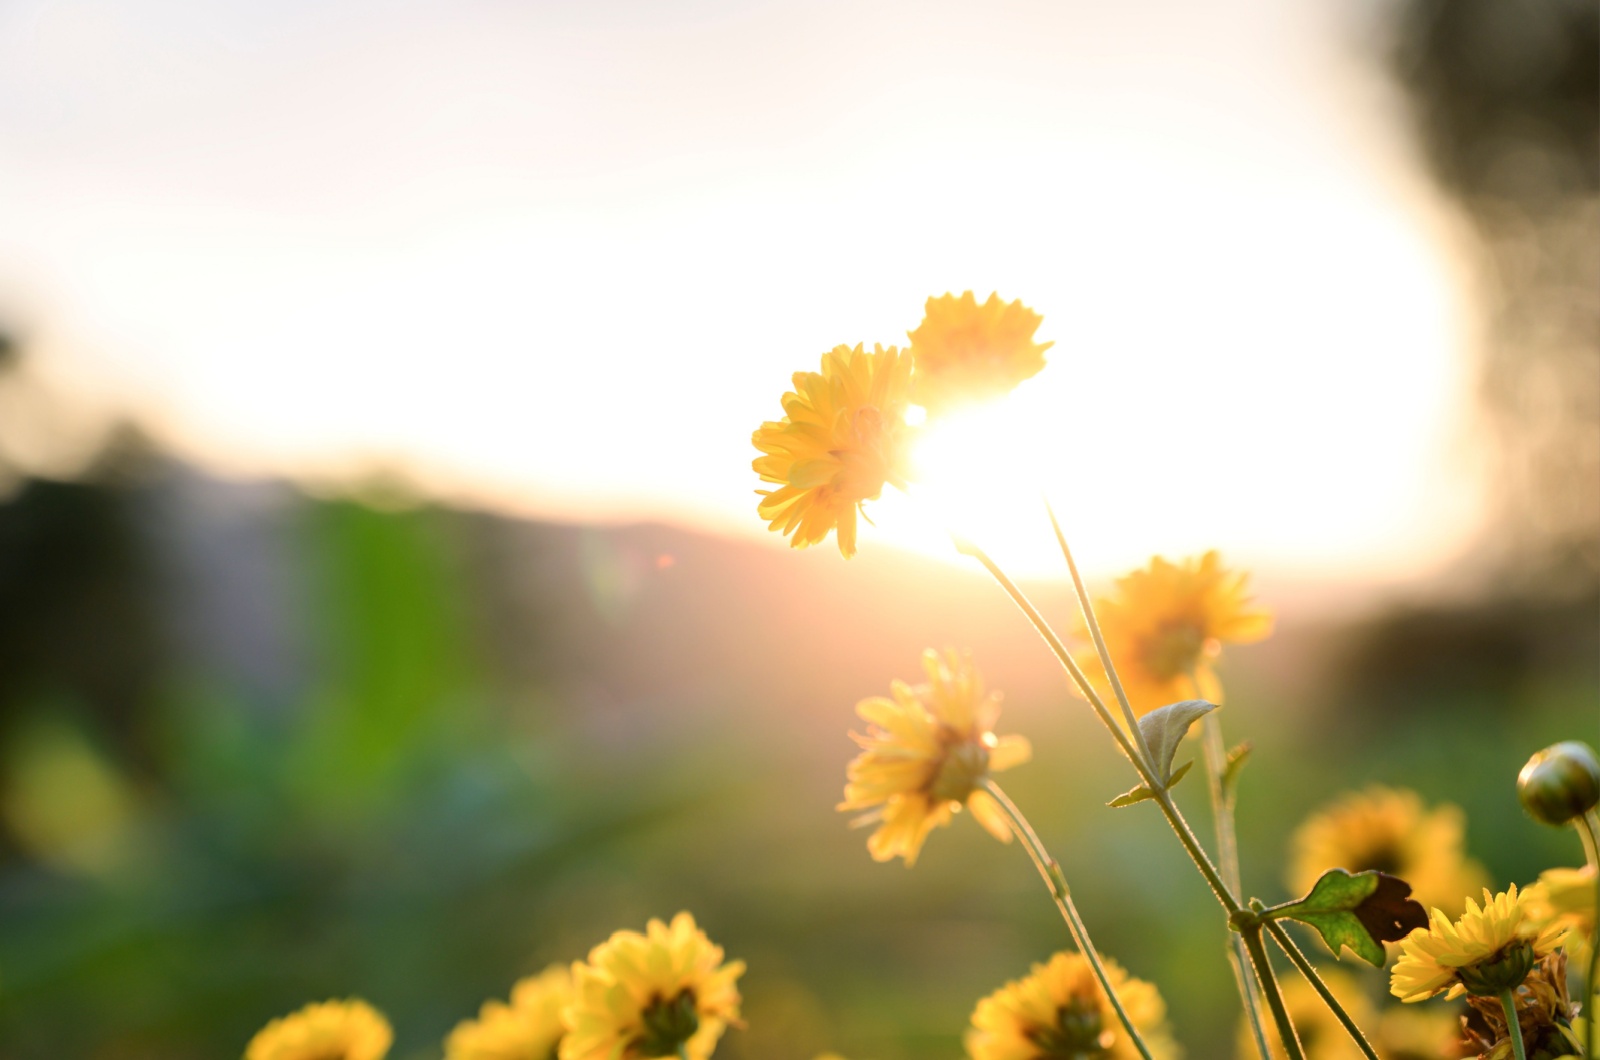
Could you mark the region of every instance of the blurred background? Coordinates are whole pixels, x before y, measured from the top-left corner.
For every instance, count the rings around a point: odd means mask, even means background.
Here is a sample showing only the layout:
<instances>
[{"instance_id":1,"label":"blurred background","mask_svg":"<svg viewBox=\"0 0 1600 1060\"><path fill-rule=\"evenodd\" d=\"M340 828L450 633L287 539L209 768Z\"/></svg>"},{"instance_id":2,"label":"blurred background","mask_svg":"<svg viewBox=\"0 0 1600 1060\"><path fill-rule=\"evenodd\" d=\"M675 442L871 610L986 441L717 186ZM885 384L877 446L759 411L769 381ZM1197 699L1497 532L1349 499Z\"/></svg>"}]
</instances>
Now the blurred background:
<instances>
[{"instance_id":1,"label":"blurred background","mask_svg":"<svg viewBox=\"0 0 1600 1060\"><path fill-rule=\"evenodd\" d=\"M1557 738L1600 738L1600 10L1591 0L986 4L688 2L564 4L15 0L0 7L0 1056L50 1059L235 1056L263 1022L313 999L359 994L391 1015L399 1058L436 1056L444 1033L523 974L579 957L611 931L685 908L748 966L746 1018L718 1057L954 1057L973 1002L1068 942L1024 857L962 821L933 837L915 871L876 864L837 812L854 702L914 673L924 646L969 645L1037 756L1006 781L1062 862L1100 947L1161 987L1192 1058L1229 1055L1236 1011L1212 901L1151 813L1103 807L1132 782L1021 618L912 506L885 497L856 560L784 549L755 519L749 438L797 371L839 342L901 342L933 293L996 290L1042 311L1053 366L1013 398L1007 441L970 506L980 536L1064 625L1074 612L1035 498L1048 490L1097 584L1148 558L1221 548L1281 618L1275 637L1227 657L1228 734L1256 742L1240 791L1247 891L1281 901L1286 837L1306 814L1349 788L1384 781L1466 809L1468 846L1501 887L1582 857L1574 838L1523 818L1512 785L1526 755ZM1201 784L1180 798L1206 826Z\"/></svg>"}]
</instances>

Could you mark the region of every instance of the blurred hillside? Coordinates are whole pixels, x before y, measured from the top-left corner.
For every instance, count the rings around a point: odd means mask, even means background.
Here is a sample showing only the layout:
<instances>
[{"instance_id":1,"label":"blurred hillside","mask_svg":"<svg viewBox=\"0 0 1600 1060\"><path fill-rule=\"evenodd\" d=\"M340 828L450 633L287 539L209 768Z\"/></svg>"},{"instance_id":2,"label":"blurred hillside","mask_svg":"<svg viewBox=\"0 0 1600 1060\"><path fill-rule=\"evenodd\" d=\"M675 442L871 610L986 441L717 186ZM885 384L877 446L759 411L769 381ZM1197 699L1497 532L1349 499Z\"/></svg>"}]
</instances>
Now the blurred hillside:
<instances>
[{"instance_id":1,"label":"blurred hillside","mask_svg":"<svg viewBox=\"0 0 1600 1060\"><path fill-rule=\"evenodd\" d=\"M1232 1010L1205 891L1151 817L1102 805L1130 781L1045 652L1002 595L975 573L876 549L847 564L825 548L799 553L650 526L562 526L412 503L395 484L374 483L350 499L310 497L284 484L221 482L126 444L75 482L23 479L0 513L0 1040L8 1057L196 1057L234 1052L264 1019L316 997L363 994L395 1017L402 1057L435 1055L442 1034L521 973L578 956L611 930L687 907L749 965L749 1031L731 1036L720 1057L807 1058L827 1046L870 1057L951 1055L975 999L1067 942L1019 850L998 847L965 822L935 837L915 872L870 862L861 835L836 813L854 701L914 672L922 647L967 644L1008 703L1001 730L1026 732L1039 754L1007 784L1060 854L1101 945L1168 993L1180 1035L1203 1057L1230 1039ZM1408 785L1469 810L1471 847L1506 882L1578 855L1564 837L1521 820L1511 790L1516 768L1533 748L1595 729L1596 609L1588 602L1523 607L1412 606L1354 620L1300 616L1228 665L1230 735L1257 742L1242 798L1250 890L1271 900L1283 896L1273 852L1307 809L1371 779ZM1065 588L1030 588L1061 626L1073 615ZM1184 793L1203 822L1203 792Z\"/></svg>"}]
</instances>

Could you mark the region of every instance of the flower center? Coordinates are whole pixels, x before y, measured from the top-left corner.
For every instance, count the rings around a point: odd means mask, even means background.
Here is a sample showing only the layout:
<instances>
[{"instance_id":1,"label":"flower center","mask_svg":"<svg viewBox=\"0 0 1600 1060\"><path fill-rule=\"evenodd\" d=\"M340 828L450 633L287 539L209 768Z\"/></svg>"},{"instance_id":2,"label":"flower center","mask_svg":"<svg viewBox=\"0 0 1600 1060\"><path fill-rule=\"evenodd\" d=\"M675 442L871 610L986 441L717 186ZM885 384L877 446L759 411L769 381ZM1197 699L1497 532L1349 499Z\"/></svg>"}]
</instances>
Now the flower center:
<instances>
[{"instance_id":1,"label":"flower center","mask_svg":"<svg viewBox=\"0 0 1600 1060\"><path fill-rule=\"evenodd\" d=\"M1039 1051L1036 1060L1088 1060L1105 1055L1114 1043L1114 1033L1104 1028L1099 1006L1090 999L1076 998L1058 1008L1055 1026L1036 1028L1027 1035Z\"/></svg>"},{"instance_id":2,"label":"flower center","mask_svg":"<svg viewBox=\"0 0 1600 1060\"><path fill-rule=\"evenodd\" d=\"M1201 629L1189 624L1166 626L1146 643L1145 662L1150 673L1161 680L1169 680L1190 672L1200 660L1207 647L1207 641Z\"/></svg>"},{"instance_id":3,"label":"flower center","mask_svg":"<svg viewBox=\"0 0 1600 1060\"><path fill-rule=\"evenodd\" d=\"M965 740L948 749L940 764L929 792L935 800L965 802L988 772L990 751L981 744Z\"/></svg>"},{"instance_id":4,"label":"flower center","mask_svg":"<svg viewBox=\"0 0 1600 1060\"><path fill-rule=\"evenodd\" d=\"M1371 849L1349 867L1349 871L1356 873L1372 870L1398 876L1401 863L1399 852L1391 843L1384 843Z\"/></svg>"},{"instance_id":5,"label":"flower center","mask_svg":"<svg viewBox=\"0 0 1600 1060\"><path fill-rule=\"evenodd\" d=\"M656 997L641 1015L642 1032L633 1039L631 1056L654 1058L672 1056L700 1029L695 994L686 989L670 1000Z\"/></svg>"}]
</instances>

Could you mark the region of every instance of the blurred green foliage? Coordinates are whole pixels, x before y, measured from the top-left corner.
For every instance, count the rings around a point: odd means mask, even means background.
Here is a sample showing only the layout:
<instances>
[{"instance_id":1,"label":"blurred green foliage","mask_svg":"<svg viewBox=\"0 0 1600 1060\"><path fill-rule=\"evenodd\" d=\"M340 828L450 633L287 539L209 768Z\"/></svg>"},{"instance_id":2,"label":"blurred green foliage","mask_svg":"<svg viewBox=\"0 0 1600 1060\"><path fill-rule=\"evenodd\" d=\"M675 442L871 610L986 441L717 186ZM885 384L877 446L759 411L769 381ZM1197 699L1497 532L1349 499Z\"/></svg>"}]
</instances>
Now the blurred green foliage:
<instances>
[{"instance_id":1,"label":"blurred green foliage","mask_svg":"<svg viewBox=\"0 0 1600 1060\"><path fill-rule=\"evenodd\" d=\"M836 813L855 699L912 670L923 623L979 645L978 662L1008 695L1004 727L1034 740L1036 760L1004 778L1060 861L1101 948L1161 987L1192 1056L1229 1052L1236 1014L1217 909L1150 806L1105 807L1132 777L1016 614L969 603L999 593L960 572L922 561L866 558L850 565L645 527L606 531L537 526L442 510L285 498L270 521L282 550L277 610L301 649L277 652L281 695L180 636L178 581L213 578L230 606L253 592L228 572L247 559L235 548L204 550L160 522L193 521L159 483L79 488L96 501L47 507L104 522L96 532L34 534L34 552L18 547L0 599L34 599L40 557L115 537L129 564L100 570L101 593L57 598L53 629L96 629L95 599L128 596L114 613L144 615L138 659L61 646L0 678L0 1053L8 1057L194 1057L236 1054L261 1023L316 998L363 995L394 1019L398 1058L435 1056L448 1028L546 962L576 959L611 931L686 908L750 970L744 981L749 1029L730 1034L719 1057L807 1060L827 1047L861 1059L953 1055L974 1001L1069 942L1022 851L999 845L963 819L933 837L915 871L869 861L862 834ZM1588 633L1530 653L1523 640L1583 625L1583 614L1453 610L1322 628L1293 625L1229 661L1226 731L1257 745L1240 781L1246 889L1270 902L1284 899L1280 857L1287 834L1311 808L1371 780L1408 786L1467 808L1470 847L1502 885L1580 856L1572 838L1521 818L1513 782L1525 755L1554 739L1590 736L1598 719ZM1402 659L1387 650L1396 629L1457 629L1473 613L1476 635L1511 647L1462 659L1489 693L1416 675L1450 671L1459 638L1412 637ZM39 516L39 497L68 487L36 483L0 509L0 536ZM1176 789L1198 829L1209 827L1201 783ZM1060 588L1039 587L1041 603L1065 615ZM100 656L90 681L73 663ZM1382 975L1357 969L1378 993Z\"/></svg>"}]
</instances>

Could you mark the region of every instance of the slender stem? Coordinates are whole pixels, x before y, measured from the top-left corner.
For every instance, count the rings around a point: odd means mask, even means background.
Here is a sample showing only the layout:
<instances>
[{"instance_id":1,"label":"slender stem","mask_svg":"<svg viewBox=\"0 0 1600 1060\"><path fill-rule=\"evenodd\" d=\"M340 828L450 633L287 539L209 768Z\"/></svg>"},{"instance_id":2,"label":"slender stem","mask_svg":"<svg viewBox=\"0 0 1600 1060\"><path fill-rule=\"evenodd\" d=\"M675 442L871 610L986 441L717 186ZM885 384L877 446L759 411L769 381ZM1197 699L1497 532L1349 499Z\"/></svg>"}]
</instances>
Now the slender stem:
<instances>
[{"instance_id":1,"label":"slender stem","mask_svg":"<svg viewBox=\"0 0 1600 1060\"><path fill-rule=\"evenodd\" d=\"M1056 861L1050 857L1039 838L1021 812L992 779L984 778L981 786L999 805L1008 818L1013 830L1033 861L1067 924L1079 951L1087 960L1101 988L1136 1049L1144 1060L1152 1060L1151 1053L1118 998L1072 899L1064 874Z\"/></svg>"},{"instance_id":2,"label":"slender stem","mask_svg":"<svg viewBox=\"0 0 1600 1060\"><path fill-rule=\"evenodd\" d=\"M1048 623L1011 579L974 543L961 542L960 549L979 560L1017 605L1044 640L1134 767L1144 784L1148 787L1172 830L1223 907L1231 915L1242 911L1242 906L1222 879L1169 794L1155 775L1152 768L1131 743L1129 735L1115 722L1103 701Z\"/></svg>"},{"instance_id":3,"label":"slender stem","mask_svg":"<svg viewBox=\"0 0 1600 1060\"><path fill-rule=\"evenodd\" d=\"M1247 956L1243 949L1242 940L1236 937L1230 940L1226 948L1227 959L1233 972L1237 989L1244 1005L1257 1054L1262 1060L1272 1060L1272 1055L1258 1008L1259 998L1245 971Z\"/></svg>"},{"instance_id":4,"label":"slender stem","mask_svg":"<svg viewBox=\"0 0 1600 1060\"><path fill-rule=\"evenodd\" d=\"M1595 877L1596 899L1595 909L1600 911L1600 812L1593 808L1574 819L1573 823L1582 840L1588 865ZM1600 916L1597 916L1591 930L1590 951L1584 984L1586 999L1586 1009L1593 1006L1592 998L1597 994L1596 970L1600 970ZM1592 1059L1600 1055L1596 1049L1597 1040L1596 1023L1600 1023L1600 1013L1588 1012L1585 1035L1585 1054Z\"/></svg>"},{"instance_id":5,"label":"slender stem","mask_svg":"<svg viewBox=\"0 0 1600 1060\"><path fill-rule=\"evenodd\" d=\"M1261 939L1260 923L1243 928L1241 934L1255 970L1269 1009L1272 1013L1287 1060L1305 1060L1303 1050L1282 998L1269 958Z\"/></svg>"},{"instance_id":6,"label":"slender stem","mask_svg":"<svg viewBox=\"0 0 1600 1060\"><path fill-rule=\"evenodd\" d=\"M680 1060L691 1060L688 1050L687 1042L683 1042L678 1045L677 1050L677 1054Z\"/></svg>"},{"instance_id":7,"label":"slender stem","mask_svg":"<svg viewBox=\"0 0 1600 1060\"><path fill-rule=\"evenodd\" d=\"M1084 583L1052 506L1045 500L1045 507L1059 546L1067 564L1079 599L1084 602L1082 609L1087 627L1094 644L1103 669L1107 676L1130 732L1132 732L1146 760L1153 761L1148 743L1140 726L1116 669L1113 664L1096 615L1087 602L1089 598Z\"/></svg>"},{"instance_id":8,"label":"slender stem","mask_svg":"<svg viewBox=\"0 0 1600 1060\"><path fill-rule=\"evenodd\" d=\"M1219 868L1226 885L1236 893L1242 893L1241 874L1234 818L1234 800L1223 787L1223 774L1226 767L1226 755L1220 720L1214 711L1205 715L1202 721L1202 738L1211 806L1216 834ZM1239 980L1242 1007L1259 1044L1265 1040L1264 1027L1257 994L1244 977L1240 975ZM1229 943L1234 963L1242 965L1245 959L1244 941L1232 932ZM1270 1060L1270 1053L1262 1051L1262 1060Z\"/></svg>"},{"instance_id":9,"label":"slender stem","mask_svg":"<svg viewBox=\"0 0 1600 1060\"><path fill-rule=\"evenodd\" d=\"M1526 1051L1518 1017L1516 1011L1511 990L1504 990L1498 995L1508 1024L1508 1033L1513 1049L1516 1060L1527 1060Z\"/></svg>"},{"instance_id":10,"label":"slender stem","mask_svg":"<svg viewBox=\"0 0 1600 1060\"><path fill-rule=\"evenodd\" d=\"M1301 974L1314 988L1368 1060L1380 1060L1373 1047L1353 1019L1335 997L1307 958L1284 928L1275 921L1266 921L1266 929Z\"/></svg>"},{"instance_id":11,"label":"slender stem","mask_svg":"<svg viewBox=\"0 0 1600 1060\"><path fill-rule=\"evenodd\" d=\"M1044 640L1140 775L1171 829L1233 922L1235 915L1245 912L1236 897L1214 866L1164 785L1156 778L1151 760L1133 749L1128 735L1114 722L1108 709L1052 628L1025 595L982 549L970 542L958 542L958 548L977 559L1010 596ZM1247 953L1266 994L1284 1043L1288 1060L1305 1060L1283 1002L1265 951L1260 943L1259 925L1245 938ZM1076 587L1087 621L1092 621L1093 606L1079 581ZM1114 672L1108 654L1102 658L1109 674Z\"/></svg>"}]
</instances>

